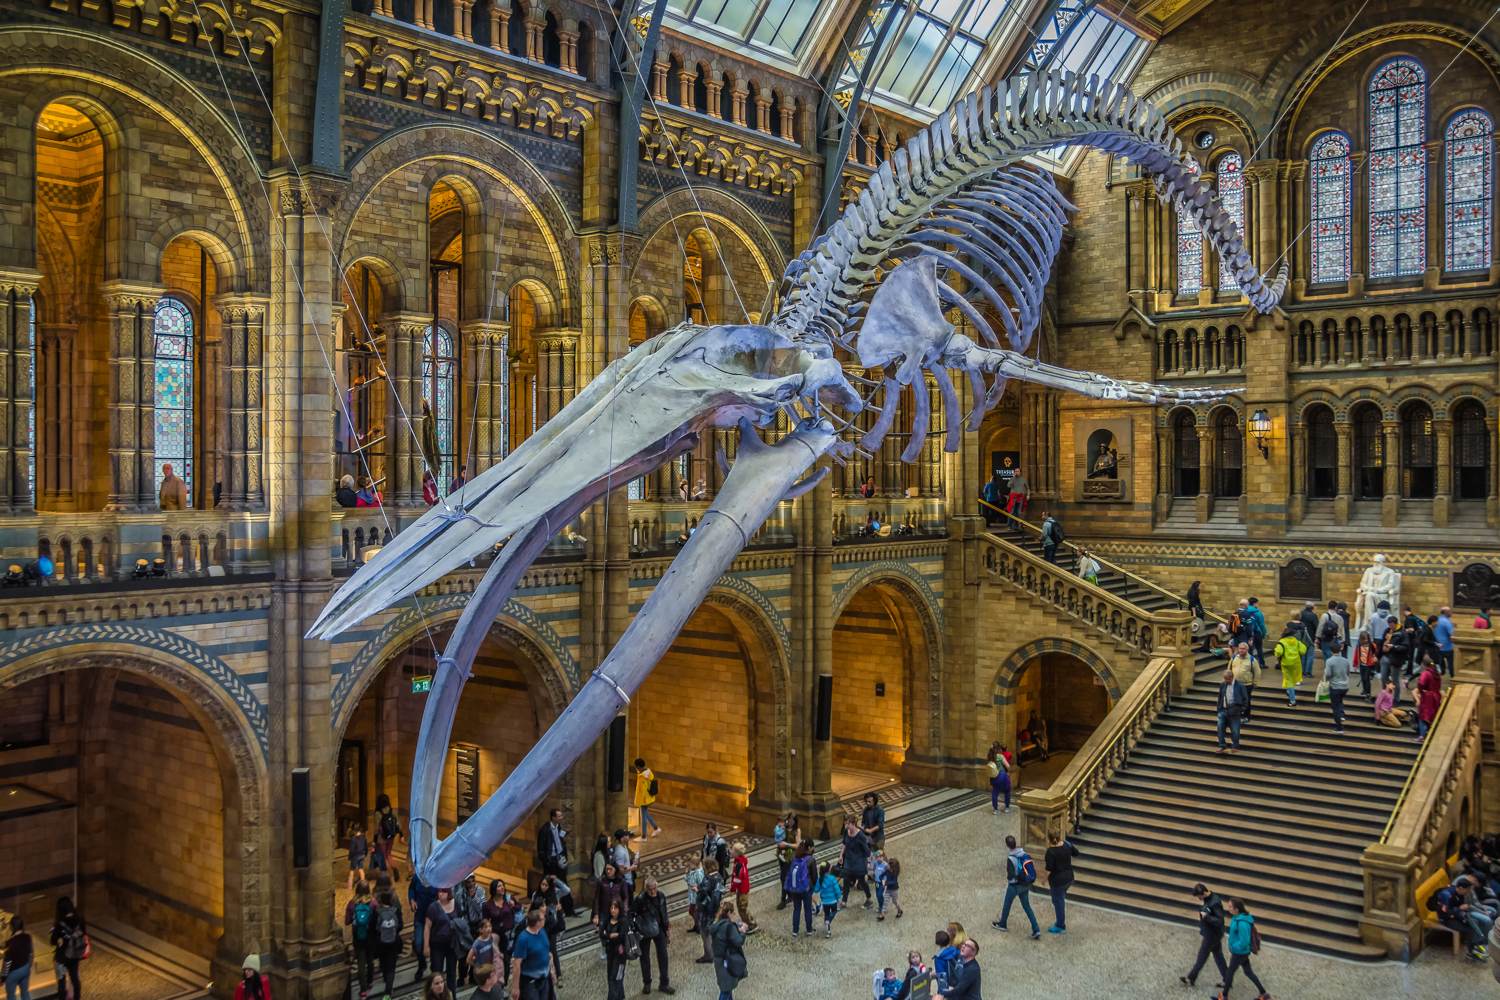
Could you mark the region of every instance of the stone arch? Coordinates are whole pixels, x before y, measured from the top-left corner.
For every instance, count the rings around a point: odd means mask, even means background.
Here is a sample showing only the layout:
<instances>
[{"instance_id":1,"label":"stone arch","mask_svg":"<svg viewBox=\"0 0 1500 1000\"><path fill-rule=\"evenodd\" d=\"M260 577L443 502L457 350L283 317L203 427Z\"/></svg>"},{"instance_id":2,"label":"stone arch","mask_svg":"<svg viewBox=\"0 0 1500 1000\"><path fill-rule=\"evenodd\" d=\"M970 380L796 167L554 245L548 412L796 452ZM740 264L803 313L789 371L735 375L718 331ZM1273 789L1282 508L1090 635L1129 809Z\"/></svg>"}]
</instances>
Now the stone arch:
<instances>
[{"instance_id":1,"label":"stone arch","mask_svg":"<svg viewBox=\"0 0 1500 1000\"><path fill-rule=\"evenodd\" d=\"M1119 679L1104 658L1092 649L1073 640L1062 638L1046 638L1027 643L1014 651L997 668L992 685L992 700L996 707L1012 703L1015 683L1025 667L1033 660L1046 653L1063 653L1074 657L1087 665L1102 681L1112 700L1120 698L1124 690Z\"/></svg>"},{"instance_id":2,"label":"stone arch","mask_svg":"<svg viewBox=\"0 0 1500 1000\"><path fill-rule=\"evenodd\" d=\"M1494 416L1496 408L1496 397L1494 391L1472 382L1465 382L1446 387L1434 408L1434 417L1440 419L1449 415L1458 404L1467 400L1472 400L1480 405L1488 415Z\"/></svg>"},{"instance_id":3,"label":"stone arch","mask_svg":"<svg viewBox=\"0 0 1500 1000\"><path fill-rule=\"evenodd\" d=\"M176 239L187 239L199 244L213 263L221 289L228 290L238 288L243 277L230 242L224 234L194 225L183 225L180 219L176 224L169 222L159 227L150 242L152 255L157 269L154 280L161 282L161 261L167 247ZM203 303L205 308L211 304Z\"/></svg>"},{"instance_id":4,"label":"stone arch","mask_svg":"<svg viewBox=\"0 0 1500 1000\"><path fill-rule=\"evenodd\" d=\"M1340 398L1326 390L1319 389L1310 391L1299 396L1292 402L1292 411L1298 424L1306 424L1306 411L1311 407L1321 405L1330 409L1336 422L1347 422L1347 407Z\"/></svg>"},{"instance_id":5,"label":"stone arch","mask_svg":"<svg viewBox=\"0 0 1500 1000\"><path fill-rule=\"evenodd\" d=\"M940 745L946 691L943 684L943 620L940 600L924 577L909 565L892 561L883 561L866 566L849 577L835 594L830 622L837 623L855 596L871 586L886 591L887 600L892 594L909 608L916 616L926 654L925 675L919 671L919 664L909 664L914 697L908 698L908 711L913 748L927 754L936 754ZM927 707L927 718L919 719L917 714L919 707ZM895 609L888 604L887 611L895 618Z\"/></svg>"},{"instance_id":6,"label":"stone arch","mask_svg":"<svg viewBox=\"0 0 1500 1000\"><path fill-rule=\"evenodd\" d=\"M1159 418L1159 427L1171 427L1180 413L1189 414L1192 418L1195 426L1207 426L1208 418L1208 410L1207 406L1188 404L1183 403L1172 407L1162 412Z\"/></svg>"},{"instance_id":7,"label":"stone arch","mask_svg":"<svg viewBox=\"0 0 1500 1000\"><path fill-rule=\"evenodd\" d=\"M746 631L765 654L765 659L749 657L754 697L757 703L753 754L757 779L751 801L751 809L778 810L785 807L793 793L791 748L791 659L790 636L783 618L763 592L742 578L726 575L721 576L704 600ZM770 777L769 787L763 777Z\"/></svg>"},{"instance_id":8,"label":"stone arch","mask_svg":"<svg viewBox=\"0 0 1500 1000\"><path fill-rule=\"evenodd\" d=\"M558 328L563 325L563 304L555 287L549 283L541 270L532 266L525 266L516 269L505 278L507 290L520 286L528 293L536 309L536 331Z\"/></svg>"},{"instance_id":9,"label":"stone arch","mask_svg":"<svg viewBox=\"0 0 1500 1000\"><path fill-rule=\"evenodd\" d=\"M542 234L553 272L549 280L558 288L563 323L571 313L570 299L577 282L576 230L570 213L556 190L533 163L498 137L466 124L419 124L395 130L362 152L348 167L350 185L330 213L333 219L333 243L340 258L359 209L383 180L402 168L426 160L440 160L433 181L462 164L500 183L517 199Z\"/></svg>"},{"instance_id":10,"label":"stone arch","mask_svg":"<svg viewBox=\"0 0 1500 1000\"><path fill-rule=\"evenodd\" d=\"M666 310L660 297L650 294L639 294L632 297L627 313L632 326L630 334L632 345L635 341L634 313L639 309L644 321L644 328L642 340L649 339L656 333L662 332L669 328Z\"/></svg>"},{"instance_id":11,"label":"stone arch","mask_svg":"<svg viewBox=\"0 0 1500 1000\"><path fill-rule=\"evenodd\" d=\"M692 189L680 188L658 197L642 210L640 218L640 232L645 234L647 244L675 221L686 231L703 221L717 222L735 234L744 244L766 282L777 280L785 267L786 257L779 243L761 217L738 199L728 193L705 187Z\"/></svg>"},{"instance_id":12,"label":"stone arch","mask_svg":"<svg viewBox=\"0 0 1500 1000\"><path fill-rule=\"evenodd\" d=\"M1398 419L1399 412L1405 405L1414 400L1419 401L1428 407L1434 419L1443 419L1446 415L1446 403L1443 397L1423 386L1406 386L1390 394L1386 397L1382 408L1387 420Z\"/></svg>"},{"instance_id":13,"label":"stone arch","mask_svg":"<svg viewBox=\"0 0 1500 1000\"><path fill-rule=\"evenodd\" d=\"M50 78L48 86L35 89L16 110L14 121L30 129L43 107L57 99L77 94L109 108L111 94L123 94L143 104L175 129L198 154L222 188L237 230L234 247L246 261L235 273L244 274L244 289L259 287L267 251L265 227L252 224L260 213L252 214L246 206L261 201L261 173L254 154L239 131L198 88L176 72L120 40L95 32L60 27L28 25L0 29L0 76L35 75ZM32 152L21 153L28 176L34 169ZM20 266L33 266L29 258L13 261Z\"/></svg>"},{"instance_id":14,"label":"stone arch","mask_svg":"<svg viewBox=\"0 0 1500 1000\"><path fill-rule=\"evenodd\" d=\"M95 669L120 671L148 678L175 694L198 723L218 761L227 814L235 821L225 823L227 855L231 830L239 833L231 857L225 857L225 930L220 952L267 951L272 946L271 907L266 826L270 816L264 707L250 694L229 668L194 643L169 633L128 625L98 625L50 630L0 647L0 691L60 673ZM256 712L248 714L241 698L253 699ZM54 655L60 647L67 647L67 656ZM222 971L215 956L215 973Z\"/></svg>"},{"instance_id":15,"label":"stone arch","mask_svg":"<svg viewBox=\"0 0 1500 1000\"><path fill-rule=\"evenodd\" d=\"M342 673L338 672L330 697L330 721L335 734L343 731L355 706L394 656L404 651L415 640L457 621L472 594L464 591L422 601L420 606L408 607L385 623L378 633L357 650ZM580 667L560 636L531 609L511 598L490 629L525 653L531 660L554 708L561 711L581 685Z\"/></svg>"},{"instance_id":16,"label":"stone arch","mask_svg":"<svg viewBox=\"0 0 1500 1000\"><path fill-rule=\"evenodd\" d=\"M399 257L395 258L388 255L384 247L374 241L361 240L348 245L343 261L343 271L338 279L340 283L347 282L348 271L359 264L365 264L374 273L380 284L386 312L400 312L404 307L404 293L411 279L409 267Z\"/></svg>"}]
</instances>

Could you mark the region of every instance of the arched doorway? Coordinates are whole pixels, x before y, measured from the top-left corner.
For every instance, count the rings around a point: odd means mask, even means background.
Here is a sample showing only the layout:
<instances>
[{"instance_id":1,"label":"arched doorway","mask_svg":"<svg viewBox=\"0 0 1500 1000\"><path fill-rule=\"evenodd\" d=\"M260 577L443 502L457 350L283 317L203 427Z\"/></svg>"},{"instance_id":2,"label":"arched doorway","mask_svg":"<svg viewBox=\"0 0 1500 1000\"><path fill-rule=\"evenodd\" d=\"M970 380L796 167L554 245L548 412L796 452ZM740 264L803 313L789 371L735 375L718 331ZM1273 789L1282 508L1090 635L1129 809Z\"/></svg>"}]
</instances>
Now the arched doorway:
<instances>
[{"instance_id":1,"label":"arched doorway","mask_svg":"<svg viewBox=\"0 0 1500 1000\"><path fill-rule=\"evenodd\" d=\"M1016 753L1027 787L1046 786L1063 768L1074 752L1086 742L1122 693L1120 684L1103 659L1094 651L1073 642L1041 639L1012 653L1001 665L996 676L994 699L999 707L997 737Z\"/></svg>"},{"instance_id":2,"label":"arched doorway","mask_svg":"<svg viewBox=\"0 0 1500 1000\"><path fill-rule=\"evenodd\" d=\"M1454 495L1457 500L1485 500L1489 494L1489 437L1484 406L1475 399L1463 399L1453 409L1453 473Z\"/></svg>"},{"instance_id":3,"label":"arched doorway","mask_svg":"<svg viewBox=\"0 0 1500 1000\"><path fill-rule=\"evenodd\" d=\"M1243 439L1236 412L1225 407L1215 414L1214 425L1215 430L1214 497L1221 499L1238 499L1243 492Z\"/></svg>"},{"instance_id":4,"label":"arched doorway","mask_svg":"<svg viewBox=\"0 0 1500 1000\"><path fill-rule=\"evenodd\" d=\"M437 814L438 837L446 837L499 787L564 707L568 695L554 667L525 636L502 621L485 638L461 696L453 724ZM350 835L359 828L373 839L375 807L381 795L388 796L400 819L403 834L409 830L410 785L416 742L427 700L427 685L439 651L445 647L453 626L450 622L415 635L386 656L342 721L333 801L335 848L345 858ZM508 840L493 851L480 869L480 879L503 878L512 889L526 885L535 861L529 839L554 804L573 812L573 779L570 773ZM400 844L393 863L404 878L408 870L407 845ZM350 887L347 879L336 887L336 910L340 915Z\"/></svg>"},{"instance_id":5,"label":"arched doorway","mask_svg":"<svg viewBox=\"0 0 1500 1000\"><path fill-rule=\"evenodd\" d=\"M1350 420L1353 427L1353 449L1355 498L1363 500L1381 499L1384 494L1384 469L1385 459L1382 429L1382 413L1374 403L1361 403L1350 411Z\"/></svg>"},{"instance_id":6,"label":"arched doorway","mask_svg":"<svg viewBox=\"0 0 1500 1000\"><path fill-rule=\"evenodd\" d=\"M1436 451L1432 410L1424 401L1412 400L1400 409L1401 459L1401 495L1407 499L1432 499L1436 492Z\"/></svg>"},{"instance_id":7,"label":"arched doorway","mask_svg":"<svg viewBox=\"0 0 1500 1000\"><path fill-rule=\"evenodd\" d=\"M1180 498L1196 497L1200 490L1200 472L1199 437L1194 414L1183 409L1172 417L1173 459L1173 496Z\"/></svg>"},{"instance_id":8,"label":"arched doorway","mask_svg":"<svg viewBox=\"0 0 1500 1000\"><path fill-rule=\"evenodd\" d=\"M1338 484L1338 446L1332 410L1327 405L1317 404L1307 408L1303 418L1306 425L1306 481L1307 495L1314 499L1332 499L1337 496Z\"/></svg>"},{"instance_id":9,"label":"arched doorway","mask_svg":"<svg viewBox=\"0 0 1500 1000\"><path fill-rule=\"evenodd\" d=\"M64 659L49 653L0 670L0 829L0 888L5 908L24 916L38 944L32 982L35 990L53 979L46 933L57 897L71 896L88 923L95 950L86 977L125 976L168 995L221 976L239 961L228 957L269 944L262 872L262 780L256 762L261 752L238 710L214 696L192 666L72 649ZM182 974L137 966L124 955L139 952L173 955Z\"/></svg>"}]
</instances>

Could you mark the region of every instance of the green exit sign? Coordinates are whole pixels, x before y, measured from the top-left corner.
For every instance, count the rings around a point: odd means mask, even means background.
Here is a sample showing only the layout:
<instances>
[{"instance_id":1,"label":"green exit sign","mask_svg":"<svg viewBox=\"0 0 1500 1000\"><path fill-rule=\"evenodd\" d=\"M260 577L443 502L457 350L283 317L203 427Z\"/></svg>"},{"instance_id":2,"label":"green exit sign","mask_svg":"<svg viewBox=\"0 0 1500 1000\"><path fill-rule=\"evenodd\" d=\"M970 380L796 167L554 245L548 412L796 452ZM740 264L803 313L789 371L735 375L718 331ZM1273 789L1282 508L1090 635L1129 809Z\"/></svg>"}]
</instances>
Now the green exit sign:
<instances>
[{"instance_id":1,"label":"green exit sign","mask_svg":"<svg viewBox=\"0 0 1500 1000\"><path fill-rule=\"evenodd\" d=\"M414 694L425 694L430 692L433 678L429 673L428 675L413 676L411 683L411 692Z\"/></svg>"}]
</instances>

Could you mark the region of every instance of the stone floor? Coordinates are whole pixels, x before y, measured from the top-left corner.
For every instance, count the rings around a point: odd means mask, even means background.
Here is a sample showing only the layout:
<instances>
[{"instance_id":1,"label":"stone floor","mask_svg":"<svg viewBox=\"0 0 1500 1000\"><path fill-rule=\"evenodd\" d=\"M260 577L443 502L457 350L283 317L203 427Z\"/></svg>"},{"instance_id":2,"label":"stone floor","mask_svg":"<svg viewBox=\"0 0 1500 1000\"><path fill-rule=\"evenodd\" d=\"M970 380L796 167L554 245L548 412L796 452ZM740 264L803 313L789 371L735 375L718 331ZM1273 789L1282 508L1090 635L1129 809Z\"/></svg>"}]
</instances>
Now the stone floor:
<instances>
[{"instance_id":1,"label":"stone floor","mask_svg":"<svg viewBox=\"0 0 1500 1000\"><path fill-rule=\"evenodd\" d=\"M104 998L111 1000L154 1000L183 995L184 985L157 975L109 950L96 946L91 956L80 968L82 992L85 997ZM49 957L44 957L45 968L34 968L30 988L31 996L36 1000L57 996L56 984Z\"/></svg>"},{"instance_id":2,"label":"stone floor","mask_svg":"<svg viewBox=\"0 0 1500 1000\"><path fill-rule=\"evenodd\" d=\"M832 939L790 939L790 911L776 912L774 889L755 891L751 905L763 929L746 946L751 975L736 992L737 1000L804 1000L810 997L849 1000L870 996L871 973L878 965L902 966L907 949L915 948L930 958L933 931L956 918L980 941L985 995L993 1000L1089 1000L1106 997L1148 998L1206 996L1210 989L1189 990L1177 983L1197 949L1194 929L1078 906L1070 907L1068 935L1032 941L1022 932L999 933L989 926L998 907L1003 835L1017 832L1018 812L997 817L981 808L888 842L889 853L902 861L904 919L880 921L856 905L836 918ZM1269 945L1255 961L1256 970L1275 997L1326 1000L1366 1000L1401 997L1449 1000L1498 995L1486 966L1455 959L1444 947L1430 948L1413 963L1352 964ZM673 980L680 997L716 996L711 966L692 963L700 951L697 939L678 933L671 945ZM595 998L607 995L603 963L587 953L565 961L562 997ZM1037 892L1035 908L1044 928L1053 912L1044 892ZM627 996L640 992L638 969L627 969ZM1247 981L1234 992L1236 999L1255 996ZM1012 912L1011 927L1025 929L1024 914ZM1200 985L1211 987L1215 979L1205 974ZM1184 891L1183 908L1194 905Z\"/></svg>"}]
</instances>

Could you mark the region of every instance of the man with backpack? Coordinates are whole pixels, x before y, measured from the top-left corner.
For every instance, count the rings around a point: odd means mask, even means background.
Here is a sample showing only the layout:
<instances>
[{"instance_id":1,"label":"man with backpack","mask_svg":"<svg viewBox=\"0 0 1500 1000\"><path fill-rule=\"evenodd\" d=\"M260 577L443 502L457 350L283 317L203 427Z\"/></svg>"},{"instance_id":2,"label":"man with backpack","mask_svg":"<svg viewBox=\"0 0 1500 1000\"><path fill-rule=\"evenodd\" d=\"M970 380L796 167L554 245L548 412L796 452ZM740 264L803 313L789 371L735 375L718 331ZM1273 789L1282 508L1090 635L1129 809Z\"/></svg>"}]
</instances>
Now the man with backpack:
<instances>
[{"instance_id":1,"label":"man with backpack","mask_svg":"<svg viewBox=\"0 0 1500 1000\"><path fill-rule=\"evenodd\" d=\"M1342 648L1348 648L1347 625L1338 612L1338 601L1329 601L1325 612L1318 618L1315 633L1317 645L1326 663L1332 646L1336 643Z\"/></svg>"},{"instance_id":2,"label":"man with backpack","mask_svg":"<svg viewBox=\"0 0 1500 1000\"><path fill-rule=\"evenodd\" d=\"M1030 890L1037 880L1036 864L1018 844L1015 837L1008 835L1004 840L1009 853L1006 860L1007 872L1007 884L1002 911L998 920L991 924L1000 931L1008 931L1007 921L1012 903L1018 900L1031 925L1031 939L1040 940L1040 928L1029 899Z\"/></svg>"},{"instance_id":3,"label":"man with backpack","mask_svg":"<svg viewBox=\"0 0 1500 1000\"><path fill-rule=\"evenodd\" d=\"M652 991L652 949L655 949L659 974L659 992L670 995L676 992L670 984L668 957L668 946L670 939L670 924L665 893L660 892L657 880L648 877L644 884L644 890L629 903L630 913L640 940L640 963L643 979L643 993L648 994Z\"/></svg>"},{"instance_id":4,"label":"man with backpack","mask_svg":"<svg viewBox=\"0 0 1500 1000\"><path fill-rule=\"evenodd\" d=\"M723 880L714 865L706 864L704 877L698 888L694 902L699 916L699 928L703 946L703 955L694 961L698 964L707 964L713 961L712 939L711 932L723 894Z\"/></svg>"},{"instance_id":5,"label":"man with backpack","mask_svg":"<svg viewBox=\"0 0 1500 1000\"><path fill-rule=\"evenodd\" d=\"M716 823L710 822L706 824L702 847L702 853L706 869L716 869L722 881L726 876L730 861L729 849L727 843L719 833ZM717 909L710 914L710 920L716 915Z\"/></svg>"},{"instance_id":6,"label":"man with backpack","mask_svg":"<svg viewBox=\"0 0 1500 1000\"><path fill-rule=\"evenodd\" d=\"M402 912L391 889L385 889L376 897L374 943L374 950L379 962L384 987L383 996L392 996L395 984L395 972L397 961L402 949L401 935L404 922Z\"/></svg>"},{"instance_id":7,"label":"man with backpack","mask_svg":"<svg viewBox=\"0 0 1500 1000\"><path fill-rule=\"evenodd\" d=\"M403 838L399 822L388 795L381 793L377 798L375 830L375 842L372 860L372 867L377 870L389 870L393 881L400 881L399 871L394 866L394 850L396 841Z\"/></svg>"},{"instance_id":8,"label":"man with backpack","mask_svg":"<svg viewBox=\"0 0 1500 1000\"><path fill-rule=\"evenodd\" d=\"M1044 558L1050 563L1056 564L1057 560L1057 550L1064 540L1064 533L1059 521L1049 512L1045 514L1041 529L1041 537Z\"/></svg>"},{"instance_id":9,"label":"man with backpack","mask_svg":"<svg viewBox=\"0 0 1500 1000\"><path fill-rule=\"evenodd\" d=\"M361 1000L368 996L377 952L375 947L376 935L376 905L367 882L360 880L355 887L353 896L346 906L344 923L351 929L352 950L358 973Z\"/></svg>"},{"instance_id":10,"label":"man with backpack","mask_svg":"<svg viewBox=\"0 0 1500 1000\"><path fill-rule=\"evenodd\" d=\"M804 914L808 935L812 934L813 909L812 896L815 863L811 853L805 844L799 845L789 865L783 887L791 902L793 910L793 926L792 937L797 939Z\"/></svg>"},{"instance_id":11,"label":"man with backpack","mask_svg":"<svg viewBox=\"0 0 1500 1000\"><path fill-rule=\"evenodd\" d=\"M1208 959L1212 957L1219 972L1221 983L1227 976L1227 966L1222 947L1225 924L1224 908L1220 897L1208 890L1204 884L1196 883L1191 891L1199 904L1198 916L1200 936L1200 945L1195 962L1188 973L1178 978L1183 984L1192 987Z\"/></svg>"}]
</instances>

